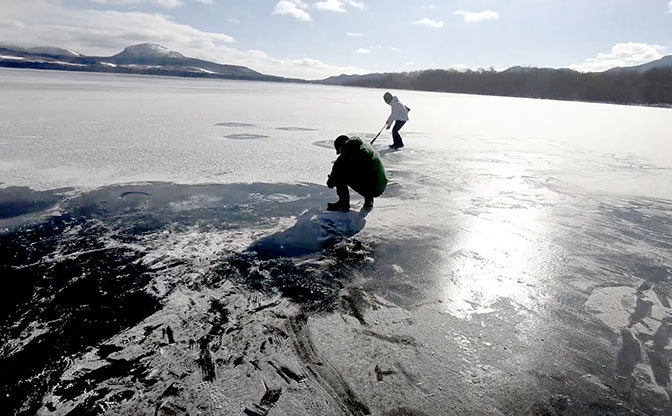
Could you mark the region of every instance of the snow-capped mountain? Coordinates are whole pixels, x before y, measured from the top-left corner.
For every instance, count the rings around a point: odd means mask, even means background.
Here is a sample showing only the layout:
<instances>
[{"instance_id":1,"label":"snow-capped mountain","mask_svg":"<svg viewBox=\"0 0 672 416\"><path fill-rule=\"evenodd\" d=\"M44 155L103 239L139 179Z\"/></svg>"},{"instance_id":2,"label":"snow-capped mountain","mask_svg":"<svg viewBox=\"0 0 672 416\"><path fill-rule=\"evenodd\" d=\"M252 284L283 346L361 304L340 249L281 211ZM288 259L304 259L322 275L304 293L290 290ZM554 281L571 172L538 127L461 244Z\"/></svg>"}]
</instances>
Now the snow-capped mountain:
<instances>
[{"instance_id":1,"label":"snow-capped mountain","mask_svg":"<svg viewBox=\"0 0 672 416\"><path fill-rule=\"evenodd\" d=\"M185 56L177 52L169 50L169 49L157 44L147 43L130 46L126 48L121 52L113 57L117 60L130 60L128 61L143 59L184 59Z\"/></svg>"},{"instance_id":2,"label":"snow-capped mountain","mask_svg":"<svg viewBox=\"0 0 672 416\"><path fill-rule=\"evenodd\" d=\"M244 66L220 64L198 59L190 58L157 44L144 43L127 47L121 53L108 57L97 57L85 56L70 50L51 47L27 48L4 44L0 44L0 67L70 70L97 72L111 72L177 76L240 79L266 81L300 81L262 74Z\"/></svg>"},{"instance_id":3,"label":"snow-capped mountain","mask_svg":"<svg viewBox=\"0 0 672 416\"><path fill-rule=\"evenodd\" d=\"M643 64L635 66L627 67L619 67L613 68L605 72L611 73L620 72L634 72L643 73L653 69L668 69L672 70L672 55L668 55L658 60Z\"/></svg>"},{"instance_id":4,"label":"snow-capped mountain","mask_svg":"<svg viewBox=\"0 0 672 416\"><path fill-rule=\"evenodd\" d=\"M41 47L25 48L8 44L0 43L0 53L11 56L20 57L39 56L55 58L67 57L71 58L80 56L82 55L72 50L54 47Z\"/></svg>"},{"instance_id":5,"label":"snow-capped mountain","mask_svg":"<svg viewBox=\"0 0 672 416\"><path fill-rule=\"evenodd\" d=\"M101 62L110 63L116 65L126 65L135 68L141 68L144 66L148 68L154 68L159 67L163 69L178 72L185 72L208 74L236 77L247 77L254 78L265 77L265 75L242 66L219 64L203 60L186 57L180 53L169 49L157 44L145 43L127 47L120 53L108 58L98 58Z\"/></svg>"}]
</instances>

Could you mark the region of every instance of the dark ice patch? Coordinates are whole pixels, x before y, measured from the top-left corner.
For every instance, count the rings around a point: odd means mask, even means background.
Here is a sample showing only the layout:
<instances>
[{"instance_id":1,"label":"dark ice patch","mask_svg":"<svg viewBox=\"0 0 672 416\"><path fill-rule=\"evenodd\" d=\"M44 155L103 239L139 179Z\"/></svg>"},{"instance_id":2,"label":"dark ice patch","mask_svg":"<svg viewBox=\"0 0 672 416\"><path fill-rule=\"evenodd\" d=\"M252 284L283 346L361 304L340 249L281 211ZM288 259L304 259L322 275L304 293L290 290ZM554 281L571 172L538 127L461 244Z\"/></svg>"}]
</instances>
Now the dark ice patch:
<instances>
[{"instance_id":1,"label":"dark ice patch","mask_svg":"<svg viewBox=\"0 0 672 416\"><path fill-rule=\"evenodd\" d=\"M63 205L64 210L74 216L115 222L115 226L127 231L132 227L137 230L155 231L168 224L174 223L186 226L204 222L220 227L239 226L265 220L272 217L291 216L306 209L321 209L334 193L323 185L303 183L299 184L269 184L265 183L214 185L183 185L161 182L150 183L129 185L115 185L95 190L72 199ZM288 195L292 197L281 201L271 198L264 198L259 195Z\"/></svg>"},{"instance_id":2,"label":"dark ice patch","mask_svg":"<svg viewBox=\"0 0 672 416\"><path fill-rule=\"evenodd\" d=\"M252 134L244 133L242 134L233 134L225 136L224 137L229 139L240 140L245 140L258 139L270 137L266 135Z\"/></svg>"},{"instance_id":3,"label":"dark ice patch","mask_svg":"<svg viewBox=\"0 0 672 416\"><path fill-rule=\"evenodd\" d=\"M369 210L359 212L307 212L299 217L296 224L287 230L265 237L252 244L250 250L255 251L260 258L289 257L299 257L319 251L338 242L339 240L353 236L363 229L366 223L365 218Z\"/></svg>"},{"instance_id":4,"label":"dark ice patch","mask_svg":"<svg viewBox=\"0 0 672 416\"><path fill-rule=\"evenodd\" d=\"M0 251L4 254L0 265L3 287L0 298L0 345L6 348L11 340L21 340L24 333L31 327L41 328L40 334L33 338L24 339L14 346L11 354L0 353L0 366L3 370L0 388L4 393L0 398L0 407L12 414L33 414L39 408L43 395L54 386L54 382L67 368L67 358L83 351L135 324L158 309L158 302L144 290L151 277L140 261L142 255L130 248L108 248L105 241L106 227L64 215L29 229L3 235L0 239Z\"/></svg>"},{"instance_id":5,"label":"dark ice patch","mask_svg":"<svg viewBox=\"0 0 672 416\"><path fill-rule=\"evenodd\" d=\"M314 263L298 264L289 258L279 256L265 259L250 253L231 253L222 260L215 272L219 276L223 279L235 281L253 290L257 290L272 296L279 293L289 299L304 304L319 305L320 309L328 307L324 300L336 300L336 293L342 286L341 279L346 280L350 278L351 268L355 266L366 268L372 266L367 260L371 254L371 247L354 238L350 238L339 242L318 255L333 260L326 269L318 267ZM269 342L284 337L277 331L267 328L271 334Z\"/></svg>"},{"instance_id":6,"label":"dark ice patch","mask_svg":"<svg viewBox=\"0 0 672 416\"><path fill-rule=\"evenodd\" d=\"M289 126L291 127L278 127L277 130L288 131L319 131L316 129L299 127L293 127Z\"/></svg>"},{"instance_id":7,"label":"dark ice patch","mask_svg":"<svg viewBox=\"0 0 672 416\"><path fill-rule=\"evenodd\" d=\"M72 189L71 188L48 191L34 191L27 187L10 187L8 188L0 189L0 219L4 219L11 218L31 213L43 211L53 206L63 198L63 193Z\"/></svg>"},{"instance_id":8,"label":"dark ice patch","mask_svg":"<svg viewBox=\"0 0 672 416\"><path fill-rule=\"evenodd\" d=\"M202 372L203 380L206 381L212 381L216 379L215 365L212 358L209 346L209 341L208 337L204 337L199 341L200 349L199 357L197 361Z\"/></svg>"},{"instance_id":9,"label":"dark ice patch","mask_svg":"<svg viewBox=\"0 0 672 416\"><path fill-rule=\"evenodd\" d=\"M248 123L240 122L224 122L220 123L216 123L215 126L234 127L257 127L256 125Z\"/></svg>"},{"instance_id":10,"label":"dark ice patch","mask_svg":"<svg viewBox=\"0 0 672 416\"><path fill-rule=\"evenodd\" d=\"M142 249L141 239L150 233L198 224L221 229L237 228L260 223L277 216L291 216L307 208L316 209L325 205L332 192L323 186L310 184L245 184L189 186L166 183L146 183L101 188L61 202L61 214L39 220L35 225L25 223L0 235L0 275L3 285L0 295L0 367L4 373L0 380L0 408L10 414L24 415L35 414L45 395L55 387L67 368L70 359L135 325L160 308L160 299L155 298L151 286L153 277L162 270L144 261L146 254ZM142 382L145 370L139 363L110 360L117 347L100 345L99 356L111 364L59 385L59 393L69 397L79 396L82 390L99 384L105 379L128 373ZM42 193L19 187L12 194L8 189L1 193L4 201L36 200L53 202L51 198L59 195L56 191ZM226 322L226 310L213 302L211 328L206 341L221 334ZM201 344L199 357L204 379L214 379L216 374L206 345ZM288 274L281 277L290 292L296 286L295 277ZM106 400L111 396L96 390L88 404ZM286 200L276 201L258 195L293 195ZM166 329L168 342L175 341L175 331ZM10 206L9 214L31 210Z\"/></svg>"}]
</instances>

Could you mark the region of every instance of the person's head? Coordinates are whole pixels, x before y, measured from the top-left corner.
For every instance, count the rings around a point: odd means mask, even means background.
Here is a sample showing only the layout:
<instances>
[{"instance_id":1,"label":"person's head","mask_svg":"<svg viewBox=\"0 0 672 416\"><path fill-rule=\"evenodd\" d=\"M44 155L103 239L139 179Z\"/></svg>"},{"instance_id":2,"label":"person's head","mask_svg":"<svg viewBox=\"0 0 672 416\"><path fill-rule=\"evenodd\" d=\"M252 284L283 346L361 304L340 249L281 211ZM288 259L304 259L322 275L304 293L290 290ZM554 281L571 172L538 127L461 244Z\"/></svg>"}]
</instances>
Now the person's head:
<instances>
[{"instance_id":1,"label":"person's head","mask_svg":"<svg viewBox=\"0 0 672 416\"><path fill-rule=\"evenodd\" d=\"M349 140L349 137L345 135L340 135L335 139L334 144L334 148L335 146L336 153L340 155L342 148L347 140Z\"/></svg>"},{"instance_id":2,"label":"person's head","mask_svg":"<svg viewBox=\"0 0 672 416\"><path fill-rule=\"evenodd\" d=\"M393 97L391 93L387 92L386 92L383 97L385 102L388 104L391 102Z\"/></svg>"}]
</instances>

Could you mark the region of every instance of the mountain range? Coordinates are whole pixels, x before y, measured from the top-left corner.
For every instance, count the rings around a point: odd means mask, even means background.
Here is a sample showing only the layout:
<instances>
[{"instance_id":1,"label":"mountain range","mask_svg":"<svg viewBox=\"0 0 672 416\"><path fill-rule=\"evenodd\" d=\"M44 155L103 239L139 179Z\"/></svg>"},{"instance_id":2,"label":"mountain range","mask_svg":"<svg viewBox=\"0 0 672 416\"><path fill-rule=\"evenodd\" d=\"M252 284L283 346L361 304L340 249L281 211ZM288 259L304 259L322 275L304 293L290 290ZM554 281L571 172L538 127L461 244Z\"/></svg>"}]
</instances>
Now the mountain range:
<instances>
[{"instance_id":1,"label":"mountain range","mask_svg":"<svg viewBox=\"0 0 672 416\"><path fill-rule=\"evenodd\" d=\"M582 73L565 68L556 69L514 66L503 71L487 70L429 70L410 72L351 75L342 74L317 81L309 81L263 74L243 66L221 64L188 57L159 45L147 43L127 47L118 54L108 57L86 56L71 50L52 47L24 48L0 43L0 67L66 70L71 71L105 72L207 78L304 83L309 82L321 84L430 91L570 100L655 105L672 105L672 55L638 66L613 68L604 72Z\"/></svg>"},{"instance_id":2,"label":"mountain range","mask_svg":"<svg viewBox=\"0 0 672 416\"><path fill-rule=\"evenodd\" d=\"M220 64L198 59L186 57L179 53L156 44L145 43L127 47L121 53L108 57L86 56L70 50L52 47L24 48L0 43L0 67L67 70L74 71L128 73L137 74L216 78L263 81L304 82L303 80L293 79L263 74L243 66Z\"/></svg>"}]
</instances>

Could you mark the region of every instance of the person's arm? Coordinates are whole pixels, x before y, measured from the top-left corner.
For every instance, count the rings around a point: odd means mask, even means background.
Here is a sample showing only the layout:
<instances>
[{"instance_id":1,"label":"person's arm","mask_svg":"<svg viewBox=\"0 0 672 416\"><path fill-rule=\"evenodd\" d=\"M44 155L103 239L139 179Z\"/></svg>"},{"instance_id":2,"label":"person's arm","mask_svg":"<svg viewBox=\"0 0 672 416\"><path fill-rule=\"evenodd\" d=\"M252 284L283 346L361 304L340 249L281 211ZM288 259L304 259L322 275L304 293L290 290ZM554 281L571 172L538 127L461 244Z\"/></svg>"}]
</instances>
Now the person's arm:
<instances>
[{"instance_id":1,"label":"person's arm","mask_svg":"<svg viewBox=\"0 0 672 416\"><path fill-rule=\"evenodd\" d=\"M344 164L342 156L339 156L334 163L331 172L328 176L327 186L330 188L337 186L342 180L343 172L343 164Z\"/></svg>"},{"instance_id":2,"label":"person's arm","mask_svg":"<svg viewBox=\"0 0 672 416\"><path fill-rule=\"evenodd\" d=\"M394 121L393 114L394 116L394 113L393 108L391 112L391 113L386 122L386 129L389 129Z\"/></svg>"}]
</instances>

